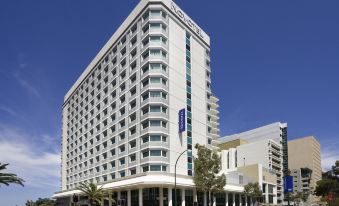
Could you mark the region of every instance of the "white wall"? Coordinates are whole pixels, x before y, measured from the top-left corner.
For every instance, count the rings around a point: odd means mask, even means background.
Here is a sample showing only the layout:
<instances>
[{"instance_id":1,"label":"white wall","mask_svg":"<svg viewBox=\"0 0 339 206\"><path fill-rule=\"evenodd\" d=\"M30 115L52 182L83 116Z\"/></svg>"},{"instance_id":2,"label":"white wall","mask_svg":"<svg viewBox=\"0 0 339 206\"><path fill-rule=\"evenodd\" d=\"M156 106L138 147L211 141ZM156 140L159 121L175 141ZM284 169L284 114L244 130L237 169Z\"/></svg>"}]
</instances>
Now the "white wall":
<instances>
[{"instance_id":1,"label":"white wall","mask_svg":"<svg viewBox=\"0 0 339 206\"><path fill-rule=\"evenodd\" d=\"M264 166L262 167L270 168L269 165L269 148L268 146L269 140L263 140L255 142L238 146L237 148L238 162L237 160L238 166L243 166L244 164L244 157L245 159L245 165L257 164L261 164Z\"/></svg>"}]
</instances>

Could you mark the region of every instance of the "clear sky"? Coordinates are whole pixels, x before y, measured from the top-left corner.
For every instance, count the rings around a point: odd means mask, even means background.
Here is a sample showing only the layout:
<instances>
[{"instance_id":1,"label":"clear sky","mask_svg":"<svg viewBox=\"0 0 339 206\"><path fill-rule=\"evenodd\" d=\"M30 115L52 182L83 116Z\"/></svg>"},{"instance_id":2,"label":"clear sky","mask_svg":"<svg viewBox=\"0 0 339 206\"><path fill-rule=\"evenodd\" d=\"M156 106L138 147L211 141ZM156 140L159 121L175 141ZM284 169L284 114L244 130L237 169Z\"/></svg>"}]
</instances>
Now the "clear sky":
<instances>
[{"instance_id":1,"label":"clear sky","mask_svg":"<svg viewBox=\"0 0 339 206\"><path fill-rule=\"evenodd\" d=\"M220 98L221 134L225 135L243 131L278 121L288 122L290 139L314 134L322 144L323 165L327 170L339 155L339 1L335 0L322 1L304 0L298 1L240 0L178 0L176 1L211 37L213 91ZM3 206L23 205L26 200L50 196L59 189L60 181L59 175L60 157L61 109L64 95L91 60L139 1L135 0L60 0L56 1L37 0L33 1L3 0L0 6L0 162L11 162L10 169L26 179L26 186L22 188L17 186L0 187L0 199Z\"/></svg>"}]
</instances>

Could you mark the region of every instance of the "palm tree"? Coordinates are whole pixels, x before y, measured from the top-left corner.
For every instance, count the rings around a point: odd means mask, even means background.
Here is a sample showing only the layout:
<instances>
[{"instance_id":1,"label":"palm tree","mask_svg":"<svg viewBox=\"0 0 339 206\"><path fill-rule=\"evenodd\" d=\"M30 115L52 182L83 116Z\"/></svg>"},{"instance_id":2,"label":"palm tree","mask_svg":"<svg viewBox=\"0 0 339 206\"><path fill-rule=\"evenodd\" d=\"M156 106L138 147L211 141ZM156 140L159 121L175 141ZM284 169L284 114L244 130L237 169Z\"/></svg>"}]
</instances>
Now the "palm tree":
<instances>
[{"instance_id":1,"label":"palm tree","mask_svg":"<svg viewBox=\"0 0 339 206\"><path fill-rule=\"evenodd\" d=\"M3 184L7 186L12 183L22 185L20 186L24 186L23 181L24 183L24 180L18 177L17 176L16 174L8 173L2 173L1 171L6 169L6 167L10 164L4 164L0 163L0 185Z\"/></svg>"},{"instance_id":2,"label":"palm tree","mask_svg":"<svg viewBox=\"0 0 339 206\"><path fill-rule=\"evenodd\" d=\"M93 183L80 183L80 185L77 189L81 191L85 194L84 195L88 197L88 201L90 206L93 206L98 204L102 200L105 195L106 197L106 192L101 188L103 187L97 187L97 185Z\"/></svg>"}]
</instances>

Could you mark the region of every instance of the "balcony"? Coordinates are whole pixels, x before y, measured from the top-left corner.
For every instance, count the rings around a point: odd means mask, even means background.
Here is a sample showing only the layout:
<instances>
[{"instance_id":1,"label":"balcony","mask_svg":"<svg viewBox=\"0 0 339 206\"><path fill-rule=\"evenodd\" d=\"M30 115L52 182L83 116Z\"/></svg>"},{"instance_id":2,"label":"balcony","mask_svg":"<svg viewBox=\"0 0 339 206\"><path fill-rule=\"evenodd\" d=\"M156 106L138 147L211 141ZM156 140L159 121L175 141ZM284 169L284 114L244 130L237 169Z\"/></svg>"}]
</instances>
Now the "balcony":
<instances>
[{"instance_id":1,"label":"balcony","mask_svg":"<svg viewBox=\"0 0 339 206\"><path fill-rule=\"evenodd\" d=\"M167 120L169 117L169 115L161 112L150 112L146 114L141 116L141 120L139 121L142 121L146 119L163 119Z\"/></svg>"},{"instance_id":2,"label":"balcony","mask_svg":"<svg viewBox=\"0 0 339 206\"><path fill-rule=\"evenodd\" d=\"M157 97L153 98L151 97L146 100L142 101L140 107L142 107L146 105L146 104L153 103L158 103L166 105L168 105L168 99L165 99L161 97Z\"/></svg>"},{"instance_id":3,"label":"balcony","mask_svg":"<svg viewBox=\"0 0 339 206\"><path fill-rule=\"evenodd\" d=\"M151 126L145 129L142 129L140 133L140 136L143 136L149 133L162 133L166 134L170 133L167 131L170 129L162 127L161 126L157 127L153 127Z\"/></svg>"}]
</instances>

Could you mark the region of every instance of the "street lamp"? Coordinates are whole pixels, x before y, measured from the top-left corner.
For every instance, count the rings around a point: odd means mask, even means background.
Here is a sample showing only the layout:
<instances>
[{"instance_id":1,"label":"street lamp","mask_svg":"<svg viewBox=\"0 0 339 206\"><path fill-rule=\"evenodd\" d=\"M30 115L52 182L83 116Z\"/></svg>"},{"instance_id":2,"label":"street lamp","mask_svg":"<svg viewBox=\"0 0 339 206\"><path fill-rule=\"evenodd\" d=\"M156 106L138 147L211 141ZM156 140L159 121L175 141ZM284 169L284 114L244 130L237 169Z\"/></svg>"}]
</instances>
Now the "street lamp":
<instances>
[{"instance_id":1,"label":"street lamp","mask_svg":"<svg viewBox=\"0 0 339 206\"><path fill-rule=\"evenodd\" d=\"M175 190L174 194L175 204L174 202L175 205L174 206L178 205L177 204L177 196L176 192L177 194L176 187L176 169L178 161L183 154L189 150L187 149L181 153L178 157L175 164L175 181L174 190Z\"/></svg>"}]
</instances>

